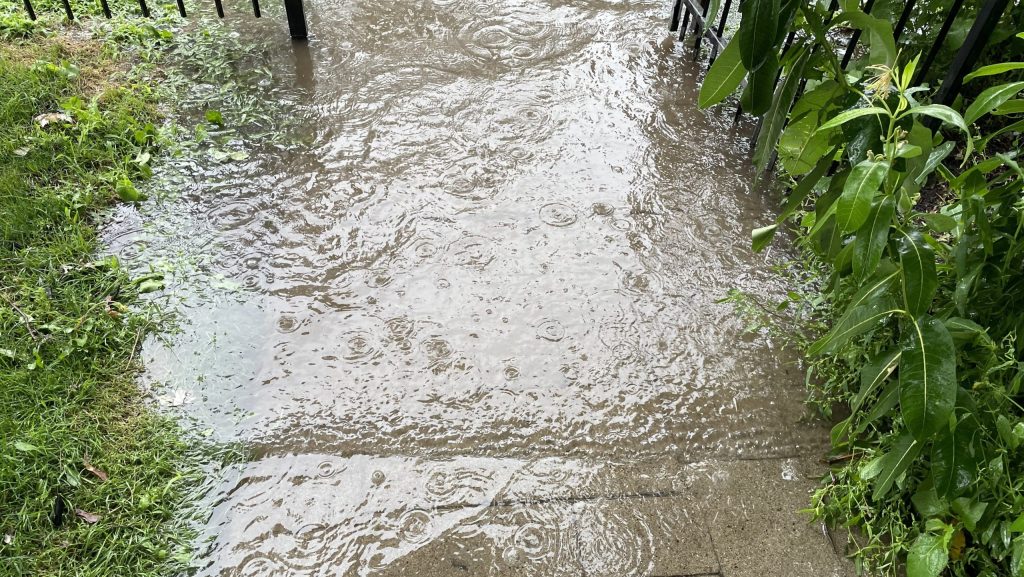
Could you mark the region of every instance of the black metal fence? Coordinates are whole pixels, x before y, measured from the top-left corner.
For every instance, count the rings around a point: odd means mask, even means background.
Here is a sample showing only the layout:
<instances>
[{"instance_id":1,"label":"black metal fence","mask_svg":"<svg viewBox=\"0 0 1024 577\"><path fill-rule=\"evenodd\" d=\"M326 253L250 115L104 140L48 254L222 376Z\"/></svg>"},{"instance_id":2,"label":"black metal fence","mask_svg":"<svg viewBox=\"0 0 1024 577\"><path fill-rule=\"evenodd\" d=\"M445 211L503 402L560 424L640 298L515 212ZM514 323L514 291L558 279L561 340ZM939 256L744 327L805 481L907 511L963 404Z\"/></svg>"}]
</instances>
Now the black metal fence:
<instances>
[{"instance_id":1,"label":"black metal fence","mask_svg":"<svg viewBox=\"0 0 1024 577\"><path fill-rule=\"evenodd\" d=\"M974 21L964 42L958 50L934 98L934 102L949 105L955 100L961 89L964 77L973 69L1000 19L1011 0L979 0L979 8ZM680 42L685 41L687 33L691 31L695 36L693 47L693 60L697 60L700 56L703 43L707 42L711 48L711 53L707 66L709 67L728 41L724 36L729 18L735 3L737 13L739 1L724 0L716 27L714 22L707 22L710 0L676 0L672 10L670 29L674 32L678 31ZM926 55L920 63L915 81L920 84L934 63L954 24L964 7L964 0L954 0ZM894 35L897 40L902 36L918 4L918 0L906 0L902 11L894 27ZM860 30L855 30L843 50L842 67L846 68L855 54L860 38ZM863 12L870 14L875 4L875 0L865 0L862 5ZM792 31L786 40L783 52L787 50L794 40ZM834 13L838 8L838 0L832 0L829 10ZM737 109L737 119L743 110Z\"/></svg>"},{"instance_id":2,"label":"black metal fence","mask_svg":"<svg viewBox=\"0 0 1024 577\"><path fill-rule=\"evenodd\" d=\"M290 37L297 40L307 40L308 32L304 8L302 0L283 0L288 21ZM74 21L75 16L71 0L61 0L66 18ZM108 19L113 18L109 0L99 0L103 15ZM147 18L153 17L146 0L137 0L141 14ZM37 16L31 0L23 0L24 7L30 19L36 20ZM262 12L260 6L260 0L251 0L253 13L256 18L262 17ZM214 0L215 7L219 18L225 18L223 0ZM184 18L188 16L185 5L183 0L176 0L177 9L180 16Z\"/></svg>"}]
</instances>

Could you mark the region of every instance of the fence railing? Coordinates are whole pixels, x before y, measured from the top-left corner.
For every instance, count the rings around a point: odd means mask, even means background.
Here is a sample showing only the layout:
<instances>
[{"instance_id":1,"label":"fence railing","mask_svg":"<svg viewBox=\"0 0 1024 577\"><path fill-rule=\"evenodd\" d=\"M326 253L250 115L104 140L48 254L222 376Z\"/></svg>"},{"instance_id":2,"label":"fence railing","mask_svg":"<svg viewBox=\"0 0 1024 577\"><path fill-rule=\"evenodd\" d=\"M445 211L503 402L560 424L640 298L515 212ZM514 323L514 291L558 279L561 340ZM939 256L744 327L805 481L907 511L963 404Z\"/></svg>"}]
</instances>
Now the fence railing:
<instances>
[{"instance_id":1,"label":"fence railing","mask_svg":"<svg viewBox=\"0 0 1024 577\"><path fill-rule=\"evenodd\" d=\"M1011 0L980 0L977 14L964 42L959 49L933 98L934 103L951 105L961 91L964 77L970 73L985 47L989 38L1009 4ZM714 22L708 22L711 0L676 0L672 10L670 30L679 33L679 39L682 43L690 30L694 34L693 57L695 61L700 57L702 45L706 41L711 47L711 54L708 60L708 69L728 42L725 35L730 14L737 14L739 1L724 0L716 27ZM964 8L965 0L954 0L943 22L919 67L916 83L920 84L934 63L954 24ZM906 0L902 11L893 29L894 37L898 40L904 33L917 4L917 0ZM842 65L844 69L849 65L857 49L861 35L860 30L854 30L843 50ZM864 0L862 7L863 12L870 14L874 7L876 0ZM794 40L794 36L791 32L782 51L787 50ZM828 10L834 13L838 8L838 0L833 0ZM738 106L737 119L743 110ZM776 76L776 87L780 79Z\"/></svg>"},{"instance_id":2,"label":"fence railing","mask_svg":"<svg viewBox=\"0 0 1024 577\"><path fill-rule=\"evenodd\" d=\"M306 40L308 36L308 30L303 3L303 0L283 0L291 38L298 40ZM61 0L66 18L74 21L75 16L71 0ZM24 8L31 20L36 20L37 16L31 0L23 0ZM99 0L103 15L108 19L113 18L109 0ZM153 17L146 0L137 0L142 16L148 18ZM256 18L262 18L262 13L259 0L251 0L253 13ZM223 0L214 0L216 11L220 19L225 17ZM177 9L180 16L184 18L188 16L185 5L183 0L176 0Z\"/></svg>"}]
</instances>

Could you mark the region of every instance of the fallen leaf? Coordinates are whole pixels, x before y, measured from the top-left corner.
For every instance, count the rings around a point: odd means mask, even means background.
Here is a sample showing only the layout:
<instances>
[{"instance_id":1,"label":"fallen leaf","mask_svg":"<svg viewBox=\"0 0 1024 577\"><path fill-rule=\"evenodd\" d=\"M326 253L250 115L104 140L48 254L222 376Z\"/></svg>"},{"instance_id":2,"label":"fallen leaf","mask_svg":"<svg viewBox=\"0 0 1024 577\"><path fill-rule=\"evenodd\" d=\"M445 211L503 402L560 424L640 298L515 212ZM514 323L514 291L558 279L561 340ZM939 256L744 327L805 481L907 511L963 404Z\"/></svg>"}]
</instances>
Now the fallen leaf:
<instances>
[{"instance_id":1,"label":"fallen leaf","mask_svg":"<svg viewBox=\"0 0 1024 577\"><path fill-rule=\"evenodd\" d=\"M135 202L143 199L143 195L139 192L130 180L126 178L122 178L117 182L115 189L118 196L125 202Z\"/></svg>"},{"instance_id":2,"label":"fallen leaf","mask_svg":"<svg viewBox=\"0 0 1024 577\"><path fill-rule=\"evenodd\" d=\"M101 518L99 515L85 511L81 509L75 509L75 514L84 521L89 524L94 524L98 522Z\"/></svg>"},{"instance_id":3,"label":"fallen leaf","mask_svg":"<svg viewBox=\"0 0 1024 577\"><path fill-rule=\"evenodd\" d=\"M73 124L74 120L71 116L65 113L44 113L35 117L35 121L39 124L40 127L45 127L49 124L59 122L67 124Z\"/></svg>"},{"instance_id":4,"label":"fallen leaf","mask_svg":"<svg viewBox=\"0 0 1024 577\"><path fill-rule=\"evenodd\" d=\"M158 291L164 289L164 281L160 279L147 279L138 284L138 293L143 294Z\"/></svg>"},{"instance_id":5,"label":"fallen leaf","mask_svg":"<svg viewBox=\"0 0 1024 577\"><path fill-rule=\"evenodd\" d=\"M112 296L108 295L105 299L105 311L107 315L113 318L117 318L120 317L120 313L111 306L114 302Z\"/></svg>"},{"instance_id":6,"label":"fallen leaf","mask_svg":"<svg viewBox=\"0 0 1024 577\"><path fill-rule=\"evenodd\" d=\"M13 152L15 156L23 157L27 155L29 153L30 149L27 147L23 147L21 148L15 149Z\"/></svg>"},{"instance_id":7,"label":"fallen leaf","mask_svg":"<svg viewBox=\"0 0 1024 577\"><path fill-rule=\"evenodd\" d=\"M16 441L14 444L15 449L20 452L29 452L38 451L38 447L29 443L24 442L20 441Z\"/></svg>"},{"instance_id":8,"label":"fallen leaf","mask_svg":"<svg viewBox=\"0 0 1024 577\"><path fill-rule=\"evenodd\" d=\"M83 462L84 468L91 473L104 482L108 480L108 474L104 471L94 466L89 462L87 457Z\"/></svg>"},{"instance_id":9,"label":"fallen leaf","mask_svg":"<svg viewBox=\"0 0 1024 577\"><path fill-rule=\"evenodd\" d=\"M12 544L14 539L14 535L10 533L6 533L3 538L3 541L4 545L8 545Z\"/></svg>"}]
</instances>

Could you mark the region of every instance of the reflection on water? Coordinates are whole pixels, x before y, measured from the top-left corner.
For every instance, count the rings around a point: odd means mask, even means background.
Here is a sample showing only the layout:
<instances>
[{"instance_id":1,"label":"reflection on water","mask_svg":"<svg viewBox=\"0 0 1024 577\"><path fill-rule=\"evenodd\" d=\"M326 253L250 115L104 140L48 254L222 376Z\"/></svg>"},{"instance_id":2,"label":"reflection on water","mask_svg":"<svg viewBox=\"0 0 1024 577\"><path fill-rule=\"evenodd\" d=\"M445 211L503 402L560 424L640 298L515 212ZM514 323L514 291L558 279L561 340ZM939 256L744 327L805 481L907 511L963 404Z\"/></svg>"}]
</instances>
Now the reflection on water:
<instances>
[{"instance_id":1,"label":"reflection on water","mask_svg":"<svg viewBox=\"0 0 1024 577\"><path fill-rule=\"evenodd\" d=\"M464 573L630 575L654 572L664 535L687 512L665 509L654 523L638 503L687 494L680 461L791 456L821 443L820 430L800 423L802 390L791 356L747 336L719 298L732 286L763 294L775 291L768 267L747 249L751 224L768 221L769 205L750 191L745 127L733 127L727 111L697 111L695 70L664 38L666 7L661 2L480 0L308 1L312 41L288 46L280 17L239 24L245 35L282 40L271 56L285 113L300 117L299 146L254 148L246 162L210 166L184 197L142 216L125 210L108 238L113 250L140 260L187 258L197 267L176 279L186 326L180 334L146 344L147 380L191 394L187 410L221 440L244 440L256 456L221 487L209 529L213 539L203 575L311 575L424 574L432 554Z\"/></svg>"}]
</instances>

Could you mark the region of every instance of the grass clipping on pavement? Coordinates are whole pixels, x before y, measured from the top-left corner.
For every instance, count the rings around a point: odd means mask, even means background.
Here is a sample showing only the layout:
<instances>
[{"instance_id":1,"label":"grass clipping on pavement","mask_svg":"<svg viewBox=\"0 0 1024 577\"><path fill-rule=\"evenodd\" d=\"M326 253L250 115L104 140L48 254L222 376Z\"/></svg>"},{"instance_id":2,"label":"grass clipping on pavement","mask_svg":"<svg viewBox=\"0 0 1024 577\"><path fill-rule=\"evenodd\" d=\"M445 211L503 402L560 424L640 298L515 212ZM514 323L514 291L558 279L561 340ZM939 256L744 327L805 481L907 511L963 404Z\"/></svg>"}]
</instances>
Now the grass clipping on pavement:
<instances>
[{"instance_id":1,"label":"grass clipping on pavement","mask_svg":"<svg viewBox=\"0 0 1024 577\"><path fill-rule=\"evenodd\" d=\"M115 202L139 199L134 183L148 175L150 155L158 145L156 98L148 87L131 82L128 65L105 52L100 43L62 35L0 41L0 572L4 575L168 575L187 564L190 533L183 511L198 477L175 422L154 413L136 385L136 351L157 317L151 307L138 304L138 293L158 288L158 278L131 278L114 258L98 258L94 211Z\"/></svg>"}]
</instances>

